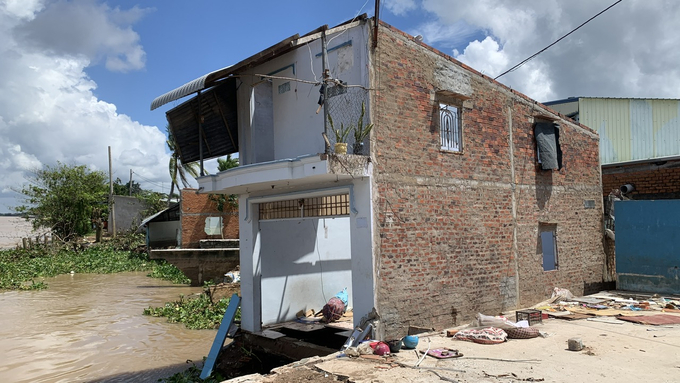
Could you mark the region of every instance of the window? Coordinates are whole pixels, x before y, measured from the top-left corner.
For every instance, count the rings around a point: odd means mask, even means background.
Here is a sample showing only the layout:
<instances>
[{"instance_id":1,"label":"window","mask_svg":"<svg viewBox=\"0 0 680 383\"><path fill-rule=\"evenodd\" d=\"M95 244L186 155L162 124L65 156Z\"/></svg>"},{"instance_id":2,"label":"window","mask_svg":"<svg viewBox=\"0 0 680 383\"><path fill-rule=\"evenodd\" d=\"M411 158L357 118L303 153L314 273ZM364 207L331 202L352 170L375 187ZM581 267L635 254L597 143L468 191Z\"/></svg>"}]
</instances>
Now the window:
<instances>
[{"instance_id":1,"label":"window","mask_svg":"<svg viewBox=\"0 0 680 383\"><path fill-rule=\"evenodd\" d=\"M319 217L348 216L350 208L349 201L349 194L337 195L318 197L295 199L263 203L259 204L259 220L283 219L296 218Z\"/></svg>"},{"instance_id":2,"label":"window","mask_svg":"<svg viewBox=\"0 0 680 383\"><path fill-rule=\"evenodd\" d=\"M462 152L462 129L460 109L459 107L443 103L439 103L440 131L441 149L447 151Z\"/></svg>"},{"instance_id":3,"label":"window","mask_svg":"<svg viewBox=\"0 0 680 383\"><path fill-rule=\"evenodd\" d=\"M557 270L558 264L556 238L556 225L545 225L540 227L540 244L542 252L543 266L543 270L546 271Z\"/></svg>"},{"instance_id":4,"label":"window","mask_svg":"<svg viewBox=\"0 0 680 383\"><path fill-rule=\"evenodd\" d=\"M562 152L560 144L560 125L555 122L536 122L534 125L534 131L536 143L537 155L537 160L543 170L560 170L562 167Z\"/></svg>"}]
</instances>

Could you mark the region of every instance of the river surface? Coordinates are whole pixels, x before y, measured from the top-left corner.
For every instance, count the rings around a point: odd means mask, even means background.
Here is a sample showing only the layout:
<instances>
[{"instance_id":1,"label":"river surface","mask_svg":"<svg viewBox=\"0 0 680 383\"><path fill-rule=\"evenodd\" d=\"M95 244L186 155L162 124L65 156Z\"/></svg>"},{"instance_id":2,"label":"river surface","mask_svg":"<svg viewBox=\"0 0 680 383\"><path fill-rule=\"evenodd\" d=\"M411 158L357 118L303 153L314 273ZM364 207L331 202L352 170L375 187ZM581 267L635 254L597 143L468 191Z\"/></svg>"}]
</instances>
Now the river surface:
<instances>
[{"instance_id":1,"label":"river surface","mask_svg":"<svg viewBox=\"0 0 680 383\"><path fill-rule=\"evenodd\" d=\"M180 294L189 295L202 290L146 277L146 273L121 273L108 275L94 274L65 275L46 279L49 289L41 291L19 291L0 292L0 382L153 382L188 368L185 360L194 360L200 367L203 357L208 355L217 330L188 330L181 324L168 324L165 318L156 318L142 315L143 309L152 306L160 306L169 301L177 300Z\"/></svg>"}]
</instances>

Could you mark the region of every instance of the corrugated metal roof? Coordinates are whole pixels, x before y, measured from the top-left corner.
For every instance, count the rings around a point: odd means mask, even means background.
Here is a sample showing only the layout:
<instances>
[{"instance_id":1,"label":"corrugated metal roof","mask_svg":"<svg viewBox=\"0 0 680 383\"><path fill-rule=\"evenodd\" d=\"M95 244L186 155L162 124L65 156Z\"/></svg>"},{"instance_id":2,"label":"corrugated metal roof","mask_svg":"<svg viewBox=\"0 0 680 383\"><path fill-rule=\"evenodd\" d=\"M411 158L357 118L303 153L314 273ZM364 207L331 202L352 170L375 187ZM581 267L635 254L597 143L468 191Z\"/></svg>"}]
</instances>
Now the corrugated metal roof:
<instances>
[{"instance_id":1,"label":"corrugated metal roof","mask_svg":"<svg viewBox=\"0 0 680 383\"><path fill-rule=\"evenodd\" d=\"M233 66L229 66L219 70L211 72L181 86L154 99L151 104L151 111L163 105L199 91L206 88L206 81L210 78L220 78L230 72L227 70Z\"/></svg>"},{"instance_id":2,"label":"corrugated metal roof","mask_svg":"<svg viewBox=\"0 0 680 383\"><path fill-rule=\"evenodd\" d=\"M580 98L579 103L579 119L581 123L596 130L600 136L600 163L604 165L623 162L652 159L680 155L680 100L674 99L628 99L606 98Z\"/></svg>"},{"instance_id":3,"label":"corrugated metal roof","mask_svg":"<svg viewBox=\"0 0 680 383\"><path fill-rule=\"evenodd\" d=\"M175 141L180 158L183 164L201 160L201 149L203 159L209 159L234 153L239 152L238 139L238 125L236 83L236 78L227 78L214 87L168 111L166 115ZM202 131L202 150L199 144L199 131ZM199 128L199 120L203 121Z\"/></svg>"},{"instance_id":4,"label":"corrugated metal roof","mask_svg":"<svg viewBox=\"0 0 680 383\"><path fill-rule=\"evenodd\" d=\"M300 38L298 33L234 65L230 66L211 72L181 86L154 99L151 104L151 111L163 105L199 91L216 85L218 81L247 69L258 65L273 58L288 52L294 48L293 42Z\"/></svg>"}]
</instances>

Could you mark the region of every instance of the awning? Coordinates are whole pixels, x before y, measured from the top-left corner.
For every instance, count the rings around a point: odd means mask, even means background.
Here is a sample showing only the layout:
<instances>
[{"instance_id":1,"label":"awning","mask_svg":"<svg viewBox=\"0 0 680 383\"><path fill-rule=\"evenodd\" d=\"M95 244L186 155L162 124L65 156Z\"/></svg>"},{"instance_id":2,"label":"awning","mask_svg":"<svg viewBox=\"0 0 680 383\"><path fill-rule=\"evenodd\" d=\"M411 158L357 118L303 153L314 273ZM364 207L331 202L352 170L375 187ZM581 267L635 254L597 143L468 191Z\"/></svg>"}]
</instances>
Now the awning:
<instances>
[{"instance_id":1,"label":"awning","mask_svg":"<svg viewBox=\"0 0 680 383\"><path fill-rule=\"evenodd\" d=\"M201 159L209 159L238 152L238 118L237 111L236 78L230 78L222 81L219 85L208 90L170 110L166 114L170 129L174 138L179 156L183 163L195 162ZM199 130L202 137L202 148L199 144ZM198 124L202 119L202 124Z\"/></svg>"},{"instance_id":2,"label":"awning","mask_svg":"<svg viewBox=\"0 0 680 383\"><path fill-rule=\"evenodd\" d=\"M152 101L151 110L153 110L163 105L194 93L200 90L206 89L206 83L212 84L218 79L224 78L229 75L231 66L229 66L209 73L198 78L158 97Z\"/></svg>"}]
</instances>

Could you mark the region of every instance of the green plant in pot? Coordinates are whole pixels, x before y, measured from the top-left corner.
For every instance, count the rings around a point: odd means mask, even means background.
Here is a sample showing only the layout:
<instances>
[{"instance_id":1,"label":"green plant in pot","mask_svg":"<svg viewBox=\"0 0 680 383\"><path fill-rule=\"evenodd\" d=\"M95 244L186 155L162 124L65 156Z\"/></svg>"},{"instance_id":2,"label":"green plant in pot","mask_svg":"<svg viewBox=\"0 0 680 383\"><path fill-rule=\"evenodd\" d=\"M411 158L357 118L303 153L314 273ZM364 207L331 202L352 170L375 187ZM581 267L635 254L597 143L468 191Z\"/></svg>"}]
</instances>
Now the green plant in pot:
<instances>
[{"instance_id":1,"label":"green plant in pot","mask_svg":"<svg viewBox=\"0 0 680 383\"><path fill-rule=\"evenodd\" d=\"M372 131L373 124L368 124L364 126L365 104L363 101L362 104L361 113L357 124L354 128L354 141L353 154L359 155L363 154L364 139L369 136L371 129Z\"/></svg>"},{"instance_id":2,"label":"green plant in pot","mask_svg":"<svg viewBox=\"0 0 680 383\"><path fill-rule=\"evenodd\" d=\"M335 135L335 141L334 152L337 154L347 154L347 138L352 128L351 126L344 127L344 124L341 123L340 129L336 129L332 118L330 114L328 114L328 121L332 130Z\"/></svg>"}]
</instances>

